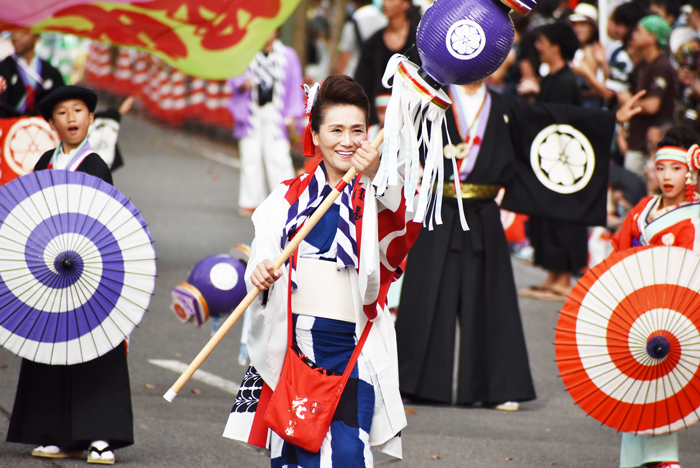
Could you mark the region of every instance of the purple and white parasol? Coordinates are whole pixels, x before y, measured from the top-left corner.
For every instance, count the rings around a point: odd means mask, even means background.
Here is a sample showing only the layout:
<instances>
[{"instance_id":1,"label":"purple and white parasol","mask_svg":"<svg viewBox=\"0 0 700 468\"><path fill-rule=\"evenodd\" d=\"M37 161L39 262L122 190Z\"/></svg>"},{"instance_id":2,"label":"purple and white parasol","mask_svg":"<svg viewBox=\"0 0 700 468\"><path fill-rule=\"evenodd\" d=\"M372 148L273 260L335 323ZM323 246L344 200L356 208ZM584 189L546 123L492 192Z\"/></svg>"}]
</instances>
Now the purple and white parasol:
<instances>
[{"instance_id":1,"label":"purple and white parasol","mask_svg":"<svg viewBox=\"0 0 700 468\"><path fill-rule=\"evenodd\" d=\"M27 174L0 187L0 345L22 357L36 362L54 365L68 365L89 361L112 350L127 338L143 317L154 289L156 269L152 239L144 221L136 207L114 187L95 177L79 172L51 170Z\"/></svg>"}]
</instances>

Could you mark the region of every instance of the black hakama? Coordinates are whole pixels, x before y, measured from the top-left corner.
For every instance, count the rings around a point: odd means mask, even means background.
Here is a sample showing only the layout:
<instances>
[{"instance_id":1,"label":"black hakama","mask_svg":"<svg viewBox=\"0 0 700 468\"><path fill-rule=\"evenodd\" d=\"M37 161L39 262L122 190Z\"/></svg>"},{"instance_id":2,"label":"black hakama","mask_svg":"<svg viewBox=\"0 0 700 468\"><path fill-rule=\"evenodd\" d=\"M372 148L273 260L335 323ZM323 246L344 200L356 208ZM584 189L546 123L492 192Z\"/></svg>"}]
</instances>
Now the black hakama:
<instances>
[{"instance_id":1,"label":"black hakama","mask_svg":"<svg viewBox=\"0 0 700 468\"><path fill-rule=\"evenodd\" d=\"M115 449L133 444L133 422L130 387L125 346L123 342L118 347L106 354L89 362L67 366L39 364L23 358L18 386L6 441L46 446L55 445L64 450L87 450L93 440L105 440Z\"/></svg>"},{"instance_id":2,"label":"black hakama","mask_svg":"<svg viewBox=\"0 0 700 468\"><path fill-rule=\"evenodd\" d=\"M102 356L84 363L66 366L42 364L23 359L21 367L17 391L6 441L46 446L55 445L64 450L87 450L93 440L105 440L115 449L133 444L133 421L130 386L127 359L126 346L123 342L117 348ZM96 176L111 184L112 178L108 167L99 155L92 153L85 158L76 170ZM36 164L35 171L47 168L54 150L45 153Z\"/></svg>"},{"instance_id":3,"label":"black hakama","mask_svg":"<svg viewBox=\"0 0 700 468\"><path fill-rule=\"evenodd\" d=\"M455 327L458 322L460 335L456 403L469 404L478 402L501 403L508 401L526 401L536 398L519 310L511 261L498 206L493 199L462 200L470 230L463 232L459 220L457 199L444 197L442 213L443 225L423 229L408 257L396 327L398 347L400 388L404 395L445 403L452 403L453 372L455 349ZM478 158L465 183L470 184L507 186L514 174L516 166L505 115L506 109L500 96L492 94L491 111ZM447 122L452 142L460 142L450 109Z\"/></svg>"}]
</instances>

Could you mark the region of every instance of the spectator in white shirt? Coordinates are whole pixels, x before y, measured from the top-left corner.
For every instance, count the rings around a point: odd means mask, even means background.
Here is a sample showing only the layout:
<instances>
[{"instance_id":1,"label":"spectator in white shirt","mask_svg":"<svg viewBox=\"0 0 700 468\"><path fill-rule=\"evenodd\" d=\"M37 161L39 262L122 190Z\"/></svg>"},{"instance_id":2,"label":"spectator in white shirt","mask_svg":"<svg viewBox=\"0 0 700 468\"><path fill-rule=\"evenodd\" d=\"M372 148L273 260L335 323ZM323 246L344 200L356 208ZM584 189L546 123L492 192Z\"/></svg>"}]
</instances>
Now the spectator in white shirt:
<instances>
[{"instance_id":1,"label":"spectator in white shirt","mask_svg":"<svg viewBox=\"0 0 700 468\"><path fill-rule=\"evenodd\" d=\"M680 46L692 40L700 37L700 0L691 0L688 2L691 7L691 11L688 15L687 20L687 25L677 27L673 30L669 39L669 47L672 54L675 54Z\"/></svg>"},{"instance_id":2,"label":"spectator in white shirt","mask_svg":"<svg viewBox=\"0 0 700 468\"><path fill-rule=\"evenodd\" d=\"M372 0L355 0L356 10L345 24L342 30L340 41L338 46L339 54L334 69L334 74L342 74L353 77L359 61L364 43L370 37L379 30L387 26L388 20L380 10L372 4Z\"/></svg>"}]
</instances>

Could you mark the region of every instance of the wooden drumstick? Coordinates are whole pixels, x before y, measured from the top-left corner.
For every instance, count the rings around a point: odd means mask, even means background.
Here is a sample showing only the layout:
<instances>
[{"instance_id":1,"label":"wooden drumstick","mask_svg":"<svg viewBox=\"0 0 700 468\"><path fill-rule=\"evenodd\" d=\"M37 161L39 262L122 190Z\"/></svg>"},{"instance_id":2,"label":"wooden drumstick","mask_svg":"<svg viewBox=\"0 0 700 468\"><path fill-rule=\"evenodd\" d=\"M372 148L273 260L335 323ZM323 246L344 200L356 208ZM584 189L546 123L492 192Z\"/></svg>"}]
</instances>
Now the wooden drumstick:
<instances>
[{"instance_id":1,"label":"wooden drumstick","mask_svg":"<svg viewBox=\"0 0 700 468\"><path fill-rule=\"evenodd\" d=\"M163 396L168 402L172 402L185 384L219 343L257 296L260 291L257 287L253 287L205 346L173 385ZM279 269L293 253L301 242L335 201L347 184L351 182L357 173L353 166L345 175L323 202L305 222L294 238L288 242L287 246L274 262L275 270ZM376 149L383 143L383 128L370 145Z\"/></svg>"}]
</instances>

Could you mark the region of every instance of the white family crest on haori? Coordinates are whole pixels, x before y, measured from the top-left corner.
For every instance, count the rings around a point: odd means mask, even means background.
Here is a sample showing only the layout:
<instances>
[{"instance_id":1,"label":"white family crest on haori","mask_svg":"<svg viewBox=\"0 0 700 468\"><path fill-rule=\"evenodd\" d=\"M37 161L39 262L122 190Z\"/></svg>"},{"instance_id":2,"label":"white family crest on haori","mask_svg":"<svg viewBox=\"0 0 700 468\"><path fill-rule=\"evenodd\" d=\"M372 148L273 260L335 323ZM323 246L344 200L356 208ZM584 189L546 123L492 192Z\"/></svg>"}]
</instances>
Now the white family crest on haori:
<instances>
[{"instance_id":1,"label":"white family crest on haori","mask_svg":"<svg viewBox=\"0 0 700 468\"><path fill-rule=\"evenodd\" d=\"M446 35L446 45L447 49L452 56L461 60L469 60L479 55L483 50L486 44L486 37L483 28L477 23L468 19L463 19L453 24L449 29Z\"/></svg>"},{"instance_id":2,"label":"white family crest on haori","mask_svg":"<svg viewBox=\"0 0 700 468\"><path fill-rule=\"evenodd\" d=\"M569 125L552 124L540 131L533 141L530 155L532 168L539 181L550 190L563 194L570 194L582 190L590 181L595 168L595 153L588 139L580 131Z\"/></svg>"},{"instance_id":3,"label":"white family crest on haori","mask_svg":"<svg viewBox=\"0 0 700 468\"><path fill-rule=\"evenodd\" d=\"M109 167L112 167L114 161L118 134L120 129L120 123L113 119L97 117L89 128L88 134L87 138L93 150L98 153Z\"/></svg>"},{"instance_id":4,"label":"white family crest on haori","mask_svg":"<svg viewBox=\"0 0 700 468\"><path fill-rule=\"evenodd\" d=\"M0 187L0 345L22 357L40 363L55 365L68 365L89 361L112 350L127 338L143 317L154 289L156 268L152 240L145 223L135 206L113 186L97 178L81 172L46 170L25 175Z\"/></svg>"},{"instance_id":5,"label":"white family crest on haori","mask_svg":"<svg viewBox=\"0 0 700 468\"><path fill-rule=\"evenodd\" d=\"M556 359L562 380L575 402L588 414L603 424L622 432L655 435L677 431L697 422L700 412L700 292L700 258L689 249L663 246L643 246L614 253L586 273L572 290L560 314L555 337Z\"/></svg>"},{"instance_id":6,"label":"white family crest on haori","mask_svg":"<svg viewBox=\"0 0 700 468\"><path fill-rule=\"evenodd\" d=\"M52 130L47 122L42 118L34 117L20 119L9 129L5 139L4 147L2 152L8 165L14 172L20 176L31 172L37 162L44 152L56 147L60 140L57 134Z\"/></svg>"}]
</instances>

